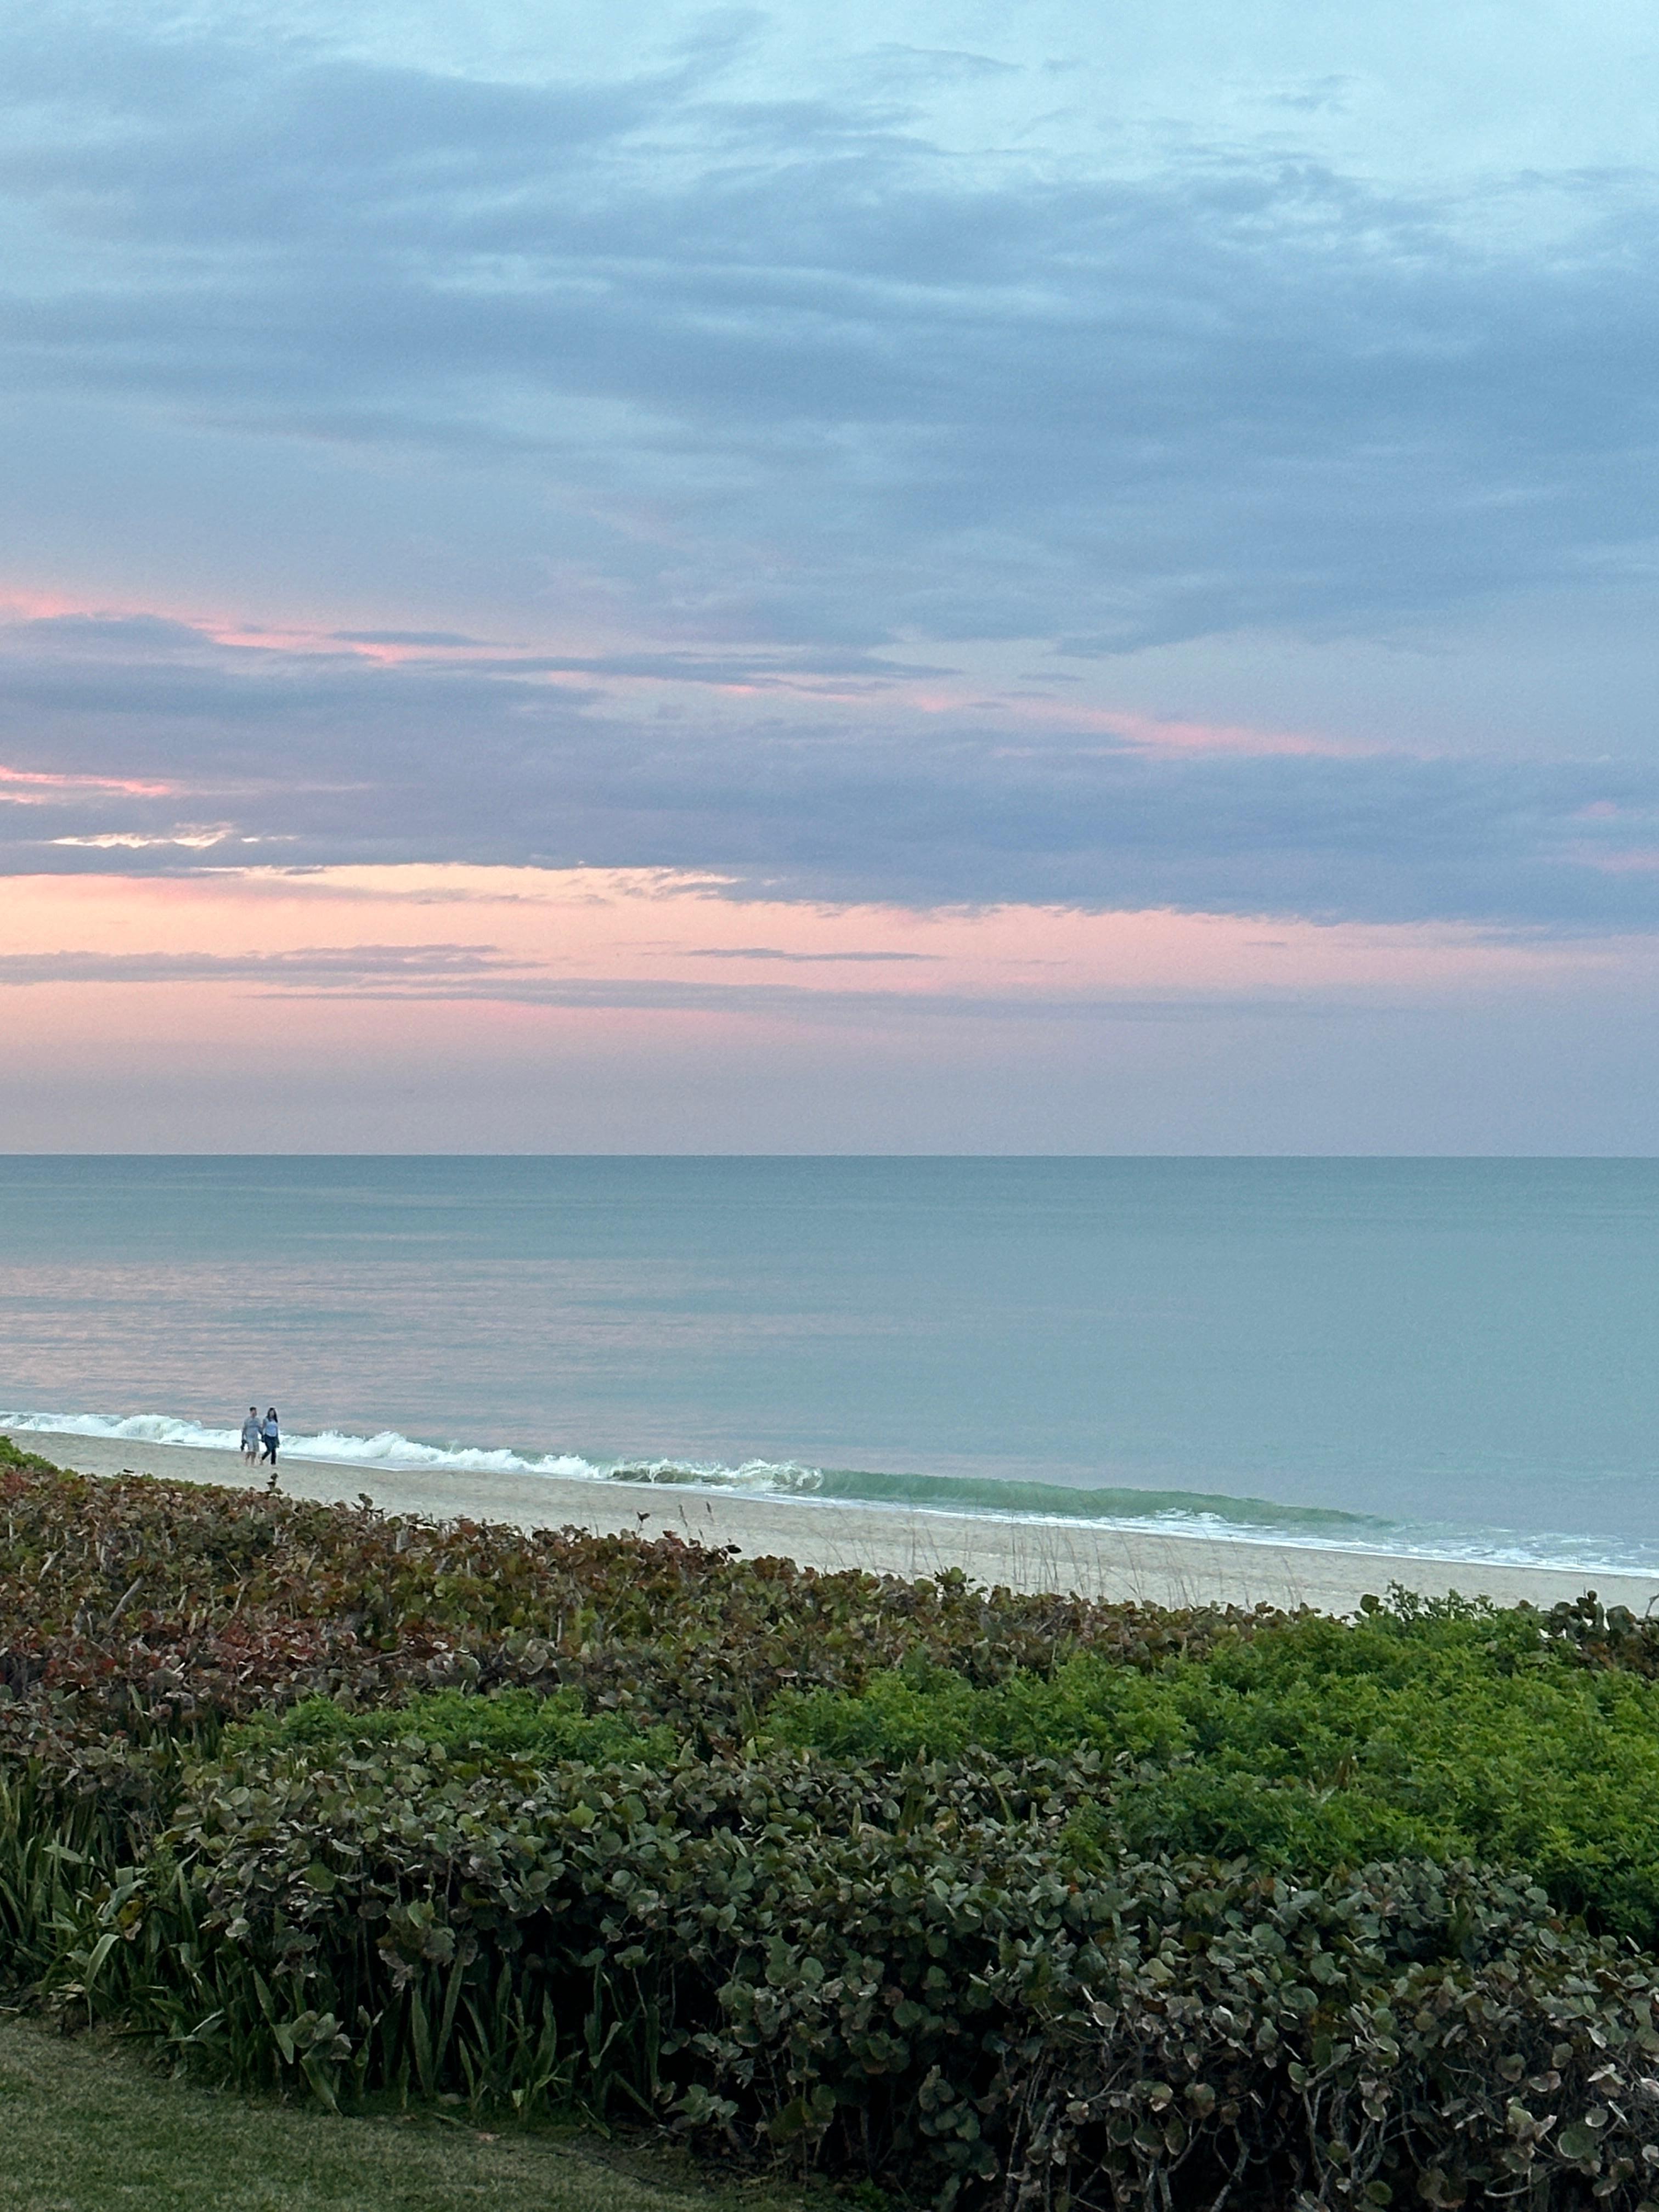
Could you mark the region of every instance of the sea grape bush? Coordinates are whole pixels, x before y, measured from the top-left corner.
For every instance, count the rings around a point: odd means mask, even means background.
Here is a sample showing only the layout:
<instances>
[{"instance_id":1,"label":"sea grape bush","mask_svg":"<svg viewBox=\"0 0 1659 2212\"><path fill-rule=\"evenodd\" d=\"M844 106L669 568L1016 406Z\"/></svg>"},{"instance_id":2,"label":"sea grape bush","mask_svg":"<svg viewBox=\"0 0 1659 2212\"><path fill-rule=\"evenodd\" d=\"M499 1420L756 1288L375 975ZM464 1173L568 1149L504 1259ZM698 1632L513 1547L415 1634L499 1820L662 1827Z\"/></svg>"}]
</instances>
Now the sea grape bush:
<instances>
[{"instance_id":1,"label":"sea grape bush","mask_svg":"<svg viewBox=\"0 0 1659 2212\"><path fill-rule=\"evenodd\" d=\"M71 2018L115 2018L232 2078L307 2089L332 2106L374 2096L450 2097L479 2113L570 2107L679 2127L702 2146L803 2162L939 2204L1273 2208L1400 2203L1659 2206L1654 1789L1659 1665L1648 1626L1586 1601L1549 1615L1395 1598L1354 1627L1264 1610L1174 1612L809 1571L682 1544L430 1524L220 1490L70 1477L0 1443L0 1961Z\"/></svg>"},{"instance_id":2,"label":"sea grape bush","mask_svg":"<svg viewBox=\"0 0 1659 2212\"><path fill-rule=\"evenodd\" d=\"M665 1772L567 1768L537 1779L453 1776L443 1759L406 1752L344 1770L295 1764L196 1779L144 1880L108 1900L125 2011L163 2033L198 2017L258 2044L264 2016L304 2025L314 2083L327 2097L416 2080L465 2093L500 2063L491 2025L501 2017L573 2021L577 2054L623 2045L641 2106L705 2125L742 2125L843 2168L925 2176L944 2198L967 2185L1021 2203L1068 2191L1152 2203L1165 2181L1206 2204L1231 2182L1247 2202L1374 2203L1433 2173L1443 2201L1534 2182L1636 2190L1659 2161L1644 2154L1659 2126L1653 1976L1631 1955L1565 1930L1525 1881L1418 1860L1302 1886L1234 1862L1127 1857L1085 1871L1067 1844L1067 1819L1095 1778L1064 1765L964 1759L909 1771L899 1785L796 1753L684 1761ZM181 2010L176 1972L156 1995L157 1964L183 1955L197 1981Z\"/></svg>"}]
</instances>

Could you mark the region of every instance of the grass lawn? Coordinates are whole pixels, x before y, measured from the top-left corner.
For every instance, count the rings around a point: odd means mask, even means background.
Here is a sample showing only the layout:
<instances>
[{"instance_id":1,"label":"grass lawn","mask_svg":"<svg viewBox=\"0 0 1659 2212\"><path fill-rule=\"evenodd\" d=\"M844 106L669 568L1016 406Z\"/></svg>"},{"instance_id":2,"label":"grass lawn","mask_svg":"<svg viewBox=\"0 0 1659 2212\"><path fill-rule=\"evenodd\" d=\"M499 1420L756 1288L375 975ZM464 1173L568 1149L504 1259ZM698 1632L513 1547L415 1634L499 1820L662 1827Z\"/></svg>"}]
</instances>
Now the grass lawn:
<instances>
[{"instance_id":1,"label":"grass lawn","mask_svg":"<svg viewBox=\"0 0 1659 2212\"><path fill-rule=\"evenodd\" d=\"M0 2014L0 2212L456 2212L477 2205L504 2212L736 2212L738 2200L696 2185L662 2185L605 2159L602 2147L539 2134L486 2136L422 2119L337 2119L315 2108L289 2107L170 2080L140 2053L98 2037L64 2038L32 2021ZM790 2212L775 2195L750 2212Z\"/></svg>"}]
</instances>

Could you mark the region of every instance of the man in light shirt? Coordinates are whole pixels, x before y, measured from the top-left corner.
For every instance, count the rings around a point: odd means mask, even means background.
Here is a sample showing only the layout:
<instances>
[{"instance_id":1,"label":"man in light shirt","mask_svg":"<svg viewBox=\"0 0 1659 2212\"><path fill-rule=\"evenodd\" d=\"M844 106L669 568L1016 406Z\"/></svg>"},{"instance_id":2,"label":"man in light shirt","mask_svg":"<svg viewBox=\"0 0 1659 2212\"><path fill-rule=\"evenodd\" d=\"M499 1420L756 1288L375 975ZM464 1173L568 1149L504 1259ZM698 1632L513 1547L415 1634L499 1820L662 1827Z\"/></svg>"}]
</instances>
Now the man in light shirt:
<instances>
[{"instance_id":1,"label":"man in light shirt","mask_svg":"<svg viewBox=\"0 0 1659 2212\"><path fill-rule=\"evenodd\" d=\"M261 1445L261 1426L257 1407L251 1406L241 1429L241 1454L245 1462L252 1465L258 1461Z\"/></svg>"}]
</instances>

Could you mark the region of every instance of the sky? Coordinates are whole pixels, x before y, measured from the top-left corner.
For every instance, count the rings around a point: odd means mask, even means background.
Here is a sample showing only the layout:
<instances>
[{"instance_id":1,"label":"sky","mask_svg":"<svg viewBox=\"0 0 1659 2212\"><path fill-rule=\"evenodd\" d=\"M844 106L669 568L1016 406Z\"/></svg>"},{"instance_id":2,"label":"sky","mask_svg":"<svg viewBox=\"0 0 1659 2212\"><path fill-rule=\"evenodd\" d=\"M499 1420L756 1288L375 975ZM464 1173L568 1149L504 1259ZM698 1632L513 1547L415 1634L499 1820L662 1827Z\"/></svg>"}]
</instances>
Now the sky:
<instances>
[{"instance_id":1,"label":"sky","mask_svg":"<svg viewBox=\"0 0 1659 2212\"><path fill-rule=\"evenodd\" d=\"M229 0L151 9L38 2L0 17L0 1150L1654 1153L1659 1139L1659 21L1648 5L1195 0L1109 10L1073 0L846 0L837 9Z\"/></svg>"}]
</instances>

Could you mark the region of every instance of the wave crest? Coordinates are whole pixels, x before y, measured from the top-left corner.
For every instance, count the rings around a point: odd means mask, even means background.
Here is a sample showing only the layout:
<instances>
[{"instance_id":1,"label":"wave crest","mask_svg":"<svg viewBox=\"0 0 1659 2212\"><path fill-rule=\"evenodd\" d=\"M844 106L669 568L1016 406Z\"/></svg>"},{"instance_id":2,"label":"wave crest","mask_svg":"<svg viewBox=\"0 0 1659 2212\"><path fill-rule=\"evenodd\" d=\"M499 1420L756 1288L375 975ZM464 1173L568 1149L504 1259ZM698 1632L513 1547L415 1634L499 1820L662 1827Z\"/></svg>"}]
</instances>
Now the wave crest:
<instances>
[{"instance_id":1,"label":"wave crest","mask_svg":"<svg viewBox=\"0 0 1659 2212\"><path fill-rule=\"evenodd\" d=\"M1350 1535L1389 1528L1389 1522L1347 1511L1211 1493L1078 1486L1040 1482L819 1468L799 1462L751 1459L735 1464L668 1457L602 1460L568 1452L538 1454L507 1449L423 1442L388 1429L366 1436L331 1430L284 1434L283 1458L324 1464L444 1473L540 1476L957 1513L1188 1529L1192 1533L1269 1533L1281 1538ZM238 1449L240 1431L163 1414L107 1415L0 1412L0 1428L31 1434L56 1434L226 1452Z\"/></svg>"}]
</instances>

